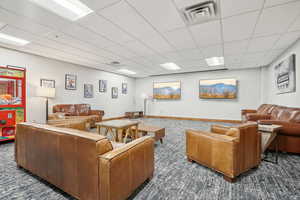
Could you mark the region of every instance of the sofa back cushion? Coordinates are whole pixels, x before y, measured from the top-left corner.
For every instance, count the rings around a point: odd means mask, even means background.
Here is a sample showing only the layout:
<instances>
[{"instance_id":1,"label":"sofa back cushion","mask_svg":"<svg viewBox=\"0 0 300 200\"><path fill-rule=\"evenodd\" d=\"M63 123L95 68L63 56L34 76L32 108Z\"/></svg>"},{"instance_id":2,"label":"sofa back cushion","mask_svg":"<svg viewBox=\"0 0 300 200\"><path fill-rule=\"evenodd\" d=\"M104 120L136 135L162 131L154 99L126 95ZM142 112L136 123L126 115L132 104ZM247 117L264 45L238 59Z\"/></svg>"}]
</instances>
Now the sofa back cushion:
<instances>
[{"instance_id":1,"label":"sofa back cushion","mask_svg":"<svg viewBox=\"0 0 300 200\"><path fill-rule=\"evenodd\" d=\"M21 166L44 179L68 193L80 199L98 199L99 192L98 181L98 156L112 150L112 146L110 142L106 137L82 131L72 129L53 127L53 126L30 123L22 123L17 125L16 148L16 162Z\"/></svg>"},{"instance_id":2,"label":"sofa back cushion","mask_svg":"<svg viewBox=\"0 0 300 200\"><path fill-rule=\"evenodd\" d=\"M265 114L270 114L275 105L271 104L263 104L257 109L257 113L260 114L262 114L267 115Z\"/></svg>"},{"instance_id":3,"label":"sofa back cushion","mask_svg":"<svg viewBox=\"0 0 300 200\"><path fill-rule=\"evenodd\" d=\"M90 112L91 109L89 104L75 104L76 112L77 110L77 115L82 116L87 116L91 113Z\"/></svg>"},{"instance_id":4,"label":"sofa back cushion","mask_svg":"<svg viewBox=\"0 0 300 200\"><path fill-rule=\"evenodd\" d=\"M64 113L70 116L75 116L77 115L77 111L75 105L73 104L57 104L59 105L54 105L53 108L53 113L58 113L56 112Z\"/></svg>"}]
</instances>

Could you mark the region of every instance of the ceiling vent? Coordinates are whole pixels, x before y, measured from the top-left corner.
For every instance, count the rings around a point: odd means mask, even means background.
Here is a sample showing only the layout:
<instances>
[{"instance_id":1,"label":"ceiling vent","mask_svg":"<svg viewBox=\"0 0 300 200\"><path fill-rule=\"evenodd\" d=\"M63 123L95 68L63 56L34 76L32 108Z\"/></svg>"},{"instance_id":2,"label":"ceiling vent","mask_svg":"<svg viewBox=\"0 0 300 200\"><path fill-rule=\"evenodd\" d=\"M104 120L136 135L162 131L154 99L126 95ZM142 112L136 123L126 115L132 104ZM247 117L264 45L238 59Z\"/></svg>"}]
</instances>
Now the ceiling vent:
<instances>
[{"instance_id":1,"label":"ceiling vent","mask_svg":"<svg viewBox=\"0 0 300 200\"><path fill-rule=\"evenodd\" d=\"M216 3L213 1L208 1L200 3L190 6L186 7L181 10L182 11L182 15L185 21L188 25L191 25L205 22L216 19L217 17L216 7Z\"/></svg>"}]
</instances>

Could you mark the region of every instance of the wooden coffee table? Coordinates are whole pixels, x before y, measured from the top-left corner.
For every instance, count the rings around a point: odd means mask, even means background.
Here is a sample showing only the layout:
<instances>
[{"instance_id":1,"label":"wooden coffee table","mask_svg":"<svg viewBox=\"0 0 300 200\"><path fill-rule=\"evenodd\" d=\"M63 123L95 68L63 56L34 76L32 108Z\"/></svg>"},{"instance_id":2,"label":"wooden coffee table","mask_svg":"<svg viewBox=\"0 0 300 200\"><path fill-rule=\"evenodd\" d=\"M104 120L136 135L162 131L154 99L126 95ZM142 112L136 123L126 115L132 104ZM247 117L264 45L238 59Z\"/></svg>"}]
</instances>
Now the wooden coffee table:
<instances>
[{"instance_id":1,"label":"wooden coffee table","mask_svg":"<svg viewBox=\"0 0 300 200\"><path fill-rule=\"evenodd\" d=\"M261 146L262 152L263 154L274 140L275 142L275 161L274 163L278 164L278 140L277 135L278 137L278 132L282 127L281 125L269 124L258 124L258 130L261 134ZM269 162L274 162L269 160L265 158L264 157L263 160Z\"/></svg>"},{"instance_id":2,"label":"wooden coffee table","mask_svg":"<svg viewBox=\"0 0 300 200\"><path fill-rule=\"evenodd\" d=\"M150 133L154 133L154 137L155 141L161 140L160 141L162 144L163 142L163 138L165 135L165 128L158 127L150 125L147 125L142 123L138 125L138 132L142 133L143 135L147 135L150 131Z\"/></svg>"},{"instance_id":3,"label":"wooden coffee table","mask_svg":"<svg viewBox=\"0 0 300 200\"><path fill-rule=\"evenodd\" d=\"M140 122L128 120L110 120L112 121L108 121L96 123L98 133L101 134L101 128L104 128L105 130L105 134L103 135L107 136L108 133L110 133L113 139L113 141L118 142L122 142L122 138L123 140L123 143L126 143L128 136L130 135L132 139L134 139L138 138L138 132L136 128ZM125 133L125 137L123 138L123 133Z\"/></svg>"}]
</instances>

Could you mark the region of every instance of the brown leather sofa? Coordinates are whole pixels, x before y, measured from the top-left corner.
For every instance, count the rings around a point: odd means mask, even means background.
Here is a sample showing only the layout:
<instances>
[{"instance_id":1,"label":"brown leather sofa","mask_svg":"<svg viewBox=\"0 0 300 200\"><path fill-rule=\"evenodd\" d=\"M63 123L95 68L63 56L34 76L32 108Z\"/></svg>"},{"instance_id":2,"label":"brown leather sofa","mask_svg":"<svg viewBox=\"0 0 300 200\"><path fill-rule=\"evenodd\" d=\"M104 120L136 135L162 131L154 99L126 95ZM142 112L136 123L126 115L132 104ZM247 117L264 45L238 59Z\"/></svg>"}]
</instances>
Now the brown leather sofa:
<instances>
[{"instance_id":1,"label":"brown leather sofa","mask_svg":"<svg viewBox=\"0 0 300 200\"><path fill-rule=\"evenodd\" d=\"M282 125L282 127L279 131L278 141L279 143L279 150L284 152L299 153L300 153L300 108L295 108L276 105L272 105L272 107L271 111L267 114L259 114L251 115L247 117L247 121L254 121L265 124L273 124ZM271 149L274 149L275 144L271 144Z\"/></svg>"},{"instance_id":2,"label":"brown leather sofa","mask_svg":"<svg viewBox=\"0 0 300 200\"><path fill-rule=\"evenodd\" d=\"M57 126L55 127L70 128L85 131L91 130L89 126L90 124L87 119L76 119L78 120L72 119L57 119L55 120L48 120L47 123L48 125Z\"/></svg>"},{"instance_id":3,"label":"brown leather sofa","mask_svg":"<svg viewBox=\"0 0 300 200\"><path fill-rule=\"evenodd\" d=\"M265 116L270 114L274 107L274 105L270 104L262 104L257 110L247 109L243 109L241 112L241 117L243 122L252 121L257 121L257 118L260 117L265 117Z\"/></svg>"},{"instance_id":4,"label":"brown leather sofa","mask_svg":"<svg viewBox=\"0 0 300 200\"><path fill-rule=\"evenodd\" d=\"M59 104L53 106L53 113L64 113L65 117L64 119L87 119L90 124L90 127L94 128L95 127L95 123L98 122L102 121L102 119L104 115L104 111L102 110L91 110L91 106L88 104ZM56 120L55 115L50 115L49 118L51 120Z\"/></svg>"},{"instance_id":5,"label":"brown leather sofa","mask_svg":"<svg viewBox=\"0 0 300 200\"><path fill-rule=\"evenodd\" d=\"M189 161L194 161L205 166L213 169L223 174L226 181L234 182L236 177L252 168L258 167L261 161L261 138L258 132L258 127L256 123L247 123L249 124L244 124L237 127L227 127L215 125L211 127L211 132L204 131L186 130L186 154Z\"/></svg>"},{"instance_id":6,"label":"brown leather sofa","mask_svg":"<svg viewBox=\"0 0 300 200\"><path fill-rule=\"evenodd\" d=\"M21 123L17 125L15 157L18 166L26 169L49 182L69 194L78 199L85 200L123 200L127 198L145 181L152 178L154 170L154 140L150 137L142 137L124 145L114 150L111 143L106 137L82 131L45 125L30 123Z\"/></svg>"}]
</instances>

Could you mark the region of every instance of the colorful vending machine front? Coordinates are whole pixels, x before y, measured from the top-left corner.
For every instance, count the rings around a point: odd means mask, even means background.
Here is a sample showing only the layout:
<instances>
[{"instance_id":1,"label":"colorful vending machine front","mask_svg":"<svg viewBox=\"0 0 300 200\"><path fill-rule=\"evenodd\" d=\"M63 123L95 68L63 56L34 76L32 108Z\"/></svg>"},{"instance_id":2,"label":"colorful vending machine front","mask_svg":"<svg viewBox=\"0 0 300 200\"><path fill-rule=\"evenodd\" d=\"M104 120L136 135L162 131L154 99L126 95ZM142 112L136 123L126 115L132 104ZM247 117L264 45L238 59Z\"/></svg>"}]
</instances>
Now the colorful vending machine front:
<instances>
[{"instance_id":1,"label":"colorful vending machine front","mask_svg":"<svg viewBox=\"0 0 300 200\"><path fill-rule=\"evenodd\" d=\"M26 121L26 71L24 68L12 67L9 66L5 67L0 66L0 142L10 140L14 140L15 136L16 128L16 124L22 122Z\"/></svg>"}]
</instances>

